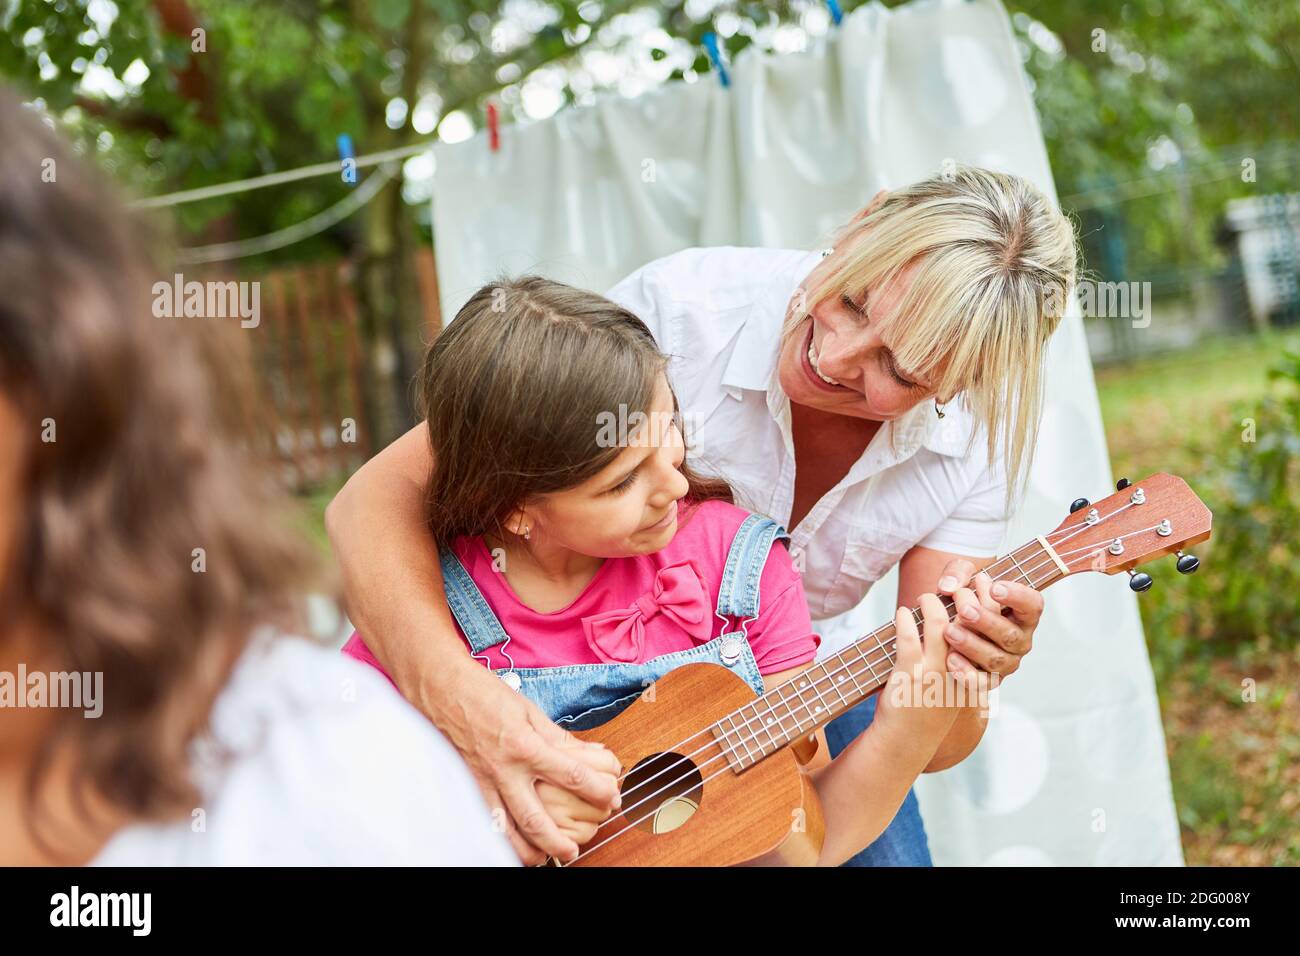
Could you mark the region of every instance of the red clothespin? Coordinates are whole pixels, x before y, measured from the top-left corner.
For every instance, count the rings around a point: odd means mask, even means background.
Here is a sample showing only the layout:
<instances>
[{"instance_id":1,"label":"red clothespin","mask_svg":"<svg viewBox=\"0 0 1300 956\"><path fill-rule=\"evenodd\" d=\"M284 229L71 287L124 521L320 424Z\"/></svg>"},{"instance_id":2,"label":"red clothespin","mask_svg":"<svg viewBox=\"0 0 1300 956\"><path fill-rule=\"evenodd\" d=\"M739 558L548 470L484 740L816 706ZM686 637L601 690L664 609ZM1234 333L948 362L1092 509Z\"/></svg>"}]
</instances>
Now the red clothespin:
<instances>
[{"instance_id":1,"label":"red clothespin","mask_svg":"<svg viewBox=\"0 0 1300 956\"><path fill-rule=\"evenodd\" d=\"M499 151L500 143L499 118L498 108L494 102L489 102L486 108L490 150L493 152Z\"/></svg>"}]
</instances>

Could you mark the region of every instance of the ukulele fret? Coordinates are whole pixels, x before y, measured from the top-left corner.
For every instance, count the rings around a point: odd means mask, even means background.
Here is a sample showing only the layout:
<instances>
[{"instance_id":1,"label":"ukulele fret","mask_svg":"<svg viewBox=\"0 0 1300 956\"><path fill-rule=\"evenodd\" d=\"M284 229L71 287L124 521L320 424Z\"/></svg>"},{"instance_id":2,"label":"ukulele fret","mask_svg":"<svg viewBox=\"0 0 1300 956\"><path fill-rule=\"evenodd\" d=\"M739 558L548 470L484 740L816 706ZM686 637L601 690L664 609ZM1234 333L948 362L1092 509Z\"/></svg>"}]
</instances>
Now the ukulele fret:
<instances>
[{"instance_id":1,"label":"ukulele fret","mask_svg":"<svg viewBox=\"0 0 1300 956\"><path fill-rule=\"evenodd\" d=\"M814 679L811 683L811 688L816 695L819 702L817 710L810 715L815 721L816 715L829 708L818 687L819 679Z\"/></svg>"},{"instance_id":2,"label":"ukulele fret","mask_svg":"<svg viewBox=\"0 0 1300 956\"><path fill-rule=\"evenodd\" d=\"M781 725L782 741L782 747L804 735L804 720L791 705L791 699L787 694L787 689L793 690L795 697L803 710L808 711L808 703L803 696L804 690L795 685L797 683L808 686L807 671L795 678L781 685L778 692L782 702L786 705L787 715L793 723L793 727L787 727L783 718ZM813 727L817 726L816 720L809 711L809 718Z\"/></svg>"},{"instance_id":3,"label":"ukulele fret","mask_svg":"<svg viewBox=\"0 0 1300 956\"><path fill-rule=\"evenodd\" d=\"M888 663L891 671L894 664L894 654L890 648L881 643L879 635L880 631L874 631L870 636L875 640L876 648L884 652L884 658ZM880 679L875 673L874 666L870 665L872 670L873 676L880 680Z\"/></svg>"},{"instance_id":4,"label":"ukulele fret","mask_svg":"<svg viewBox=\"0 0 1300 956\"><path fill-rule=\"evenodd\" d=\"M778 714L776 705L785 704L788 716L794 716L788 701L783 692L775 695L774 701L761 698L750 705L754 708L754 719L759 721L758 727L767 733L771 747L770 752L765 745L760 745L758 757L754 758L745 742L746 756L742 758L736 755L734 760L729 760L736 772L740 772L780 749L788 742L786 736L785 719ZM746 723L738 732L757 740L758 733L750 729L751 719L747 718ZM774 720L780 733L780 739L773 733L772 726ZM760 702L765 702L766 720L759 709ZM737 732L734 727L725 732L725 737ZM734 754L735 749L733 744L730 748L730 754ZM784 684L780 690L784 690Z\"/></svg>"},{"instance_id":5,"label":"ukulele fret","mask_svg":"<svg viewBox=\"0 0 1300 956\"><path fill-rule=\"evenodd\" d=\"M780 692L781 702L785 705L786 713L785 717L781 718L781 729L783 738L787 741L793 739L790 735L790 731L786 724L786 719L791 720L798 724L798 719L794 712L788 692L792 687L792 682L788 682L781 687Z\"/></svg>"},{"instance_id":6,"label":"ukulele fret","mask_svg":"<svg viewBox=\"0 0 1300 956\"><path fill-rule=\"evenodd\" d=\"M767 713L765 719L763 715L758 714L758 704L762 701L761 697L753 706L755 707L756 717L760 722L760 726L762 730L766 731L773 754L781 747L772 732L771 725L777 719L773 716L773 708L769 703L767 706Z\"/></svg>"},{"instance_id":7,"label":"ukulele fret","mask_svg":"<svg viewBox=\"0 0 1300 956\"><path fill-rule=\"evenodd\" d=\"M850 662L845 660L845 668L850 678L854 682L855 689L861 698L865 698L867 694L858 682L856 674ZM865 662L866 660L859 647L858 651L860 660ZM868 669L871 667L868 661Z\"/></svg>"},{"instance_id":8,"label":"ukulele fret","mask_svg":"<svg viewBox=\"0 0 1300 956\"><path fill-rule=\"evenodd\" d=\"M749 745L748 734L744 734L740 741L740 743L744 746L745 752L745 757L747 760L752 758L752 756Z\"/></svg>"},{"instance_id":9,"label":"ukulele fret","mask_svg":"<svg viewBox=\"0 0 1300 956\"><path fill-rule=\"evenodd\" d=\"M840 686L846 678L844 674L840 673L837 679L832 680L832 686L847 710L850 705L850 701L845 696ZM823 662L822 668L826 678L831 680L831 674L827 671Z\"/></svg>"},{"instance_id":10,"label":"ukulele fret","mask_svg":"<svg viewBox=\"0 0 1300 956\"><path fill-rule=\"evenodd\" d=\"M733 769L738 771L744 768L743 760L736 751L735 743L732 738L734 726L723 729L720 736L715 731L715 736L729 764ZM734 716L729 714L724 719L734 725Z\"/></svg>"},{"instance_id":11,"label":"ukulele fret","mask_svg":"<svg viewBox=\"0 0 1300 956\"><path fill-rule=\"evenodd\" d=\"M807 710L807 703L803 696L807 681L804 674L787 683L794 691L794 701L797 701L798 710ZM793 724L793 728L785 728L785 734L788 742L798 738L804 719L794 706L789 706L789 711Z\"/></svg>"},{"instance_id":12,"label":"ukulele fret","mask_svg":"<svg viewBox=\"0 0 1300 956\"><path fill-rule=\"evenodd\" d=\"M1008 559L1013 563L1019 572L1022 579L1032 587L1032 581L1016 559L1013 553L1012 555L1008 555Z\"/></svg>"},{"instance_id":13,"label":"ukulele fret","mask_svg":"<svg viewBox=\"0 0 1300 956\"><path fill-rule=\"evenodd\" d=\"M739 732L744 738L747 756L749 751L748 742L752 741L758 749L760 759L766 755L761 742L753 729L754 717L746 712L753 707L753 703L743 706L738 712L739 716L744 719L740 722Z\"/></svg>"}]
</instances>

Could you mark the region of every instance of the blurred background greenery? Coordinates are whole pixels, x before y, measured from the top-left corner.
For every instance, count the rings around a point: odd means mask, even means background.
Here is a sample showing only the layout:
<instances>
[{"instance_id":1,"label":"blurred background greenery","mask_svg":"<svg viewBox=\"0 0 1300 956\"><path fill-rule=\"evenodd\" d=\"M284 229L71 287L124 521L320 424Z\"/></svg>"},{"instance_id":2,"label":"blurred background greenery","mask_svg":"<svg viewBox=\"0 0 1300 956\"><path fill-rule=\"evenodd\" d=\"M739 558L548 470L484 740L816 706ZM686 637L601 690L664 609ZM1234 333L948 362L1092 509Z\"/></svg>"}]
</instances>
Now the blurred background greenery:
<instances>
[{"instance_id":1,"label":"blurred background greenery","mask_svg":"<svg viewBox=\"0 0 1300 956\"><path fill-rule=\"evenodd\" d=\"M1088 275L1102 282L1150 282L1154 322L1139 328L1126 316L1086 320L1116 477L1165 470L1183 475L1215 513L1214 538L1197 549L1203 567L1189 579L1160 580L1140 601L1163 711L1187 859L1191 863L1300 863L1300 568L1300 323L1300 197L1294 196L1300 146L1300 5L1239 0L1007 0L1006 5L1039 114L1062 206L1079 221ZM750 47L794 55L834 27L823 2L571 0L0 0L0 71L138 195L161 194L334 160L343 133L361 154L440 139L461 141L482 127L489 100L504 123L541 119L604 94L634 96L663 82L712 82L702 35L715 32L729 58ZM278 354L265 358L258 374L293 429L272 422L268 447L293 459L285 477L303 493L305 524L325 548L319 513L357 458L325 458L316 421L349 400L363 407L364 456L412 422L408 383L422 340L437 329L436 276L429 287L431 156L408 159L374 199L329 228L221 266L239 276L272 276ZM335 174L174 207L168 225L183 248L278 233L342 202L356 189ZM316 309L337 317L317 343L305 317ZM1265 250L1251 259L1246 236L1263 237Z\"/></svg>"},{"instance_id":2,"label":"blurred background greenery","mask_svg":"<svg viewBox=\"0 0 1300 956\"><path fill-rule=\"evenodd\" d=\"M1181 474L1214 512L1212 539L1193 549L1203 562L1197 572L1184 578L1166 573L1138 599L1159 694L1186 860L1193 865L1294 865L1300 862L1300 540L1300 330L1212 340L1196 347L1098 370L1097 378L1114 474L1136 477L1155 469Z\"/></svg>"}]
</instances>

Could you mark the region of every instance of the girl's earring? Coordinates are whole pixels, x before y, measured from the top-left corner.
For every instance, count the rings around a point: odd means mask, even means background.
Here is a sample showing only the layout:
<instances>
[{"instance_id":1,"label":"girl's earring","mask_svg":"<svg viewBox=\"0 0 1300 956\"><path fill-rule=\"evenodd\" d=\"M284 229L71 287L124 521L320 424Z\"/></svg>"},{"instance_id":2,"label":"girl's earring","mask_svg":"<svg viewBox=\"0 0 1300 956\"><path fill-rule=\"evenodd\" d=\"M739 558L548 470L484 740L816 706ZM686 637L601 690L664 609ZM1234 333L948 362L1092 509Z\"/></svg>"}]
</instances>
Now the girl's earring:
<instances>
[{"instance_id":1,"label":"girl's earring","mask_svg":"<svg viewBox=\"0 0 1300 956\"><path fill-rule=\"evenodd\" d=\"M821 258L824 259L833 253L834 249L835 248L832 247L821 250Z\"/></svg>"},{"instance_id":2,"label":"girl's earring","mask_svg":"<svg viewBox=\"0 0 1300 956\"><path fill-rule=\"evenodd\" d=\"M525 527L523 534L524 540L530 540L530 527Z\"/></svg>"},{"instance_id":3,"label":"girl's earring","mask_svg":"<svg viewBox=\"0 0 1300 956\"><path fill-rule=\"evenodd\" d=\"M935 401L935 411L938 418L941 419L945 417L945 413L941 409L936 396Z\"/></svg>"}]
</instances>

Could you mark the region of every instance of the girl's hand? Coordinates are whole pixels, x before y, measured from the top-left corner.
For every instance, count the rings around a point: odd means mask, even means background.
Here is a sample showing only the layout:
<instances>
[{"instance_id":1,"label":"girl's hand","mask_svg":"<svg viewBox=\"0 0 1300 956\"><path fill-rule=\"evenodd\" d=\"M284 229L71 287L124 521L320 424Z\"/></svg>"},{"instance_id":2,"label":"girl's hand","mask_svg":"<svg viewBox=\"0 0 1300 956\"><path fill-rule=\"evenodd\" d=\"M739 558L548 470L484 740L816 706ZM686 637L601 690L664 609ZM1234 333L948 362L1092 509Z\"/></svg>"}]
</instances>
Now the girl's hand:
<instances>
[{"instance_id":1,"label":"girl's hand","mask_svg":"<svg viewBox=\"0 0 1300 956\"><path fill-rule=\"evenodd\" d=\"M919 636L911 610L902 606L897 609L895 619L896 641L896 661L894 669L881 693L873 723L878 724L887 732L908 740L913 747L919 742L937 747L949 731L961 708L972 703L973 692L966 689L967 679L962 672L953 672L948 668L949 647L943 636L948 622L947 613L936 594L928 593L920 596L920 607L923 619L924 639Z\"/></svg>"},{"instance_id":2,"label":"girl's hand","mask_svg":"<svg viewBox=\"0 0 1300 956\"><path fill-rule=\"evenodd\" d=\"M610 816L612 811L588 803L571 791L539 779L536 784L537 795L544 809L561 833L574 841L578 848L592 839L601 824ZM571 752L572 756L602 773L611 773L611 760L616 767L613 772L617 774L617 759L606 749L597 750L586 745L575 747ZM578 849L557 859L570 863L577 855ZM615 798L614 810L621 806L621 794Z\"/></svg>"}]
</instances>

